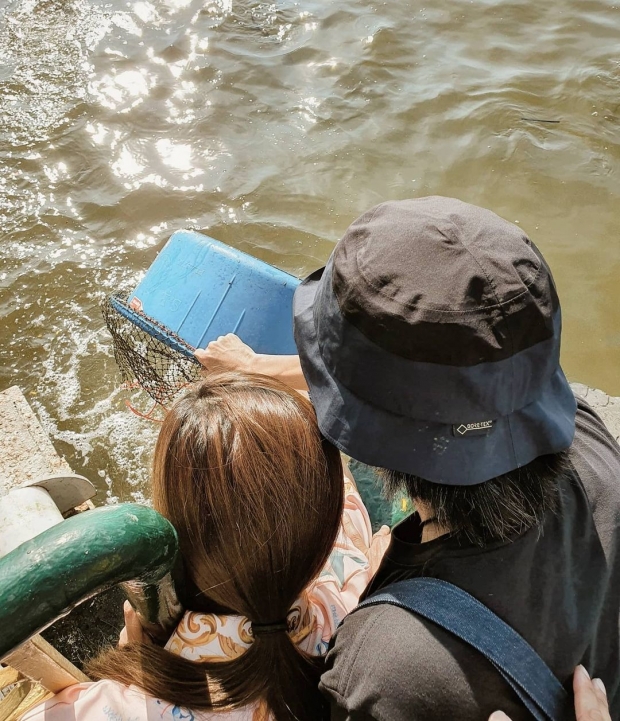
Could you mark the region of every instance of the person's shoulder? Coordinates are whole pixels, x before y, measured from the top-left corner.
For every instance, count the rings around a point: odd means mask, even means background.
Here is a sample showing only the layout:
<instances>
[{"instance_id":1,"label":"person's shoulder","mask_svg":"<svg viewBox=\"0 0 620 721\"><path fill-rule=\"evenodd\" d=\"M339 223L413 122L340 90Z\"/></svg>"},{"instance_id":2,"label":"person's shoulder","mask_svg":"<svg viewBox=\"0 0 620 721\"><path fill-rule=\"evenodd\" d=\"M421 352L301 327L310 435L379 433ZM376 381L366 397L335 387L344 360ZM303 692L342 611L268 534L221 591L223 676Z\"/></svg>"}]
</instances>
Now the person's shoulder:
<instances>
[{"instance_id":1,"label":"person's shoulder","mask_svg":"<svg viewBox=\"0 0 620 721\"><path fill-rule=\"evenodd\" d=\"M415 666L416 650L410 638L405 641L412 653L403 652L402 624L408 625L409 620L407 611L384 604L359 610L347 616L338 630L326 660L326 670L321 679L321 691L328 697L332 710L332 718L358 718L369 719L392 718L397 719L406 718L395 709L395 697L402 701L400 692L393 687L399 680L401 673L411 678L411 663ZM399 671L396 675L394 669L397 663Z\"/></svg>"},{"instance_id":2,"label":"person's shoulder","mask_svg":"<svg viewBox=\"0 0 620 721\"><path fill-rule=\"evenodd\" d=\"M327 670L321 683L331 685L345 692L355 679L355 675L367 676L378 682L387 677L393 678L396 669L403 673L420 672L419 680L422 684L429 668L436 665L438 656L451 654L453 636L438 627L401 608L386 603L361 609L349 615L337 632L332 648L327 657Z\"/></svg>"},{"instance_id":3,"label":"person's shoulder","mask_svg":"<svg viewBox=\"0 0 620 721\"><path fill-rule=\"evenodd\" d=\"M329 654L330 659L340 658L354 664L360 655L365 656L369 651L381 653L382 648L386 645L390 645L396 638L402 638L402 628L407 627L408 633L413 637L407 640L415 643L420 619L413 616L410 612L387 603L363 608L348 615L336 634L333 647Z\"/></svg>"},{"instance_id":4,"label":"person's shoulder","mask_svg":"<svg viewBox=\"0 0 620 721\"><path fill-rule=\"evenodd\" d=\"M620 447L602 420L589 404L582 398L577 396L576 430L574 440L568 455L570 461L590 497L611 492L620 501Z\"/></svg>"},{"instance_id":5,"label":"person's shoulder","mask_svg":"<svg viewBox=\"0 0 620 721\"><path fill-rule=\"evenodd\" d=\"M592 405L584 395L574 394L577 402L576 421L576 437L580 436L593 439L611 448L620 454L620 448L615 437L595 409L595 407L601 407L604 403L608 403L611 399L600 391L592 391L593 394L598 394L596 397L597 402ZM618 410L618 420L620 423L620 407Z\"/></svg>"},{"instance_id":6,"label":"person's shoulder","mask_svg":"<svg viewBox=\"0 0 620 721\"><path fill-rule=\"evenodd\" d=\"M522 713L511 691L486 659L443 629L402 609L386 603L358 610L347 617L338 631L332 648L327 656L326 669L321 680L321 690L329 699L333 709L340 709L338 718L404 720L457 718L467 721L487 717L497 708L507 709L516 714L514 719L522 719ZM485 689L484 699L480 697L479 689Z\"/></svg>"}]
</instances>

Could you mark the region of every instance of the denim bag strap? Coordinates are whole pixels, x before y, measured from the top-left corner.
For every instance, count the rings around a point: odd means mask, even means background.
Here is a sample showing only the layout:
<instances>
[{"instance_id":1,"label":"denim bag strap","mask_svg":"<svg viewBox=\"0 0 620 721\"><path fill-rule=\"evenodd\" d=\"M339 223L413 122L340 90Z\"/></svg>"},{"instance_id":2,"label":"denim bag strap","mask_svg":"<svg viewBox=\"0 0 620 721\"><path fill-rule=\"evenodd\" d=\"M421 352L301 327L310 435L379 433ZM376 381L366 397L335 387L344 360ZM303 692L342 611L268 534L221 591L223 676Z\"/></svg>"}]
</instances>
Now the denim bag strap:
<instances>
[{"instance_id":1,"label":"denim bag strap","mask_svg":"<svg viewBox=\"0 0 620 721\"><path fill-rule=\"evenodd\" d=\"M565 721L574 717L567 692L546 664L526 640L488 608L468 593L450 583L437 579L420 577L397 582L372 595L358 605L355 611L370 606L386 603L396 606L429 620L451 633L483 654L493 665L519 697L536 721Z\"/></svg>"}]
</instances>

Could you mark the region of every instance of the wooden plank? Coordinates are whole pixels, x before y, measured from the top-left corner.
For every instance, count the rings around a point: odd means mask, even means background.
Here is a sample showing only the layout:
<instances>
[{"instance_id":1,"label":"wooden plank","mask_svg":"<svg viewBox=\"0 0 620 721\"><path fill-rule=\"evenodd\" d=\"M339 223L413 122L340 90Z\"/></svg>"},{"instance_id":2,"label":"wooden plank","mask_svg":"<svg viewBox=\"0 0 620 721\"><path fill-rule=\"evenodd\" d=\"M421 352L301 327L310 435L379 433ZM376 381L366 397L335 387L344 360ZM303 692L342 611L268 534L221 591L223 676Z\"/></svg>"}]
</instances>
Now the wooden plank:
<instances>
[{"instance_id":1,"label":"wooden plank","mask_svg":"<svg viewBox=\"0 0 620 721\"><path fill-rule=\"evenodd\" d=\"M15 683L19 680L19 676L18 672L14 669L10 667L0 668L0 691L11 685Z\"/></svg>"},{"instance_id":2,"label":"wooden plank","mask_svg":"<svg viewBox=\"0 0 620 721\"><path fill-rule=\"evenodd\" d=\"M9 719L14 717L16 711L28 695L30 684L19 684L12 689L0 702L0 721L9 721Z\"/></svg>"},{"instance_id":3,"label":"wooden plank","mask_svg":"<svg viewBox=\"0 0 620 721\"><path fill-rule=\"evenodd\" d=\"M47 699L52 698L53 694L38 684L32 684L26 681L22 683L21 701L18 701L16 696L10 707L8 703L5 708L0 701L0 721L19 721L25 713ZM13 705L16 700L17 706Z\"/></svg>"},{"instance_id":4,"label":"wooden plank","mask_svg":"<svg viewBox=\"0 0 620 721\"><path fill-rule=\"evenodd\" d=\"M2 660L28 678L39 683L53 693L57 693L67 687L77 683L89 681L88 677L72 664L52 646L40 636L36 635Z\"/></svg>"}]
</instances>

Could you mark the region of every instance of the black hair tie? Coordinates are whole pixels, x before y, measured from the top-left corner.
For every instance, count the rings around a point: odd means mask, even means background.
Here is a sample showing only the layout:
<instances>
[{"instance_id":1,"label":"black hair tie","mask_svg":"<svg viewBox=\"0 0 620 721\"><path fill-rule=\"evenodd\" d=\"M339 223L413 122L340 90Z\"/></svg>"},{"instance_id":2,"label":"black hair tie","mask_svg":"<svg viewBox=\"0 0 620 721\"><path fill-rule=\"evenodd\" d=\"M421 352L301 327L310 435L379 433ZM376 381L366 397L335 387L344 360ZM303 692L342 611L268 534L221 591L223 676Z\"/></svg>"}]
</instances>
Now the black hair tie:
<instances>
[{"instance_id":1,"label":"black hair tie","mask_svg":"<svg viewBox=\"0 0 620 721\"><path fill-rule=\"evenodd\" d=\"M288 623L286 619L281 621L265 623L251 622L251 627L253 635L265 634L288 631Z\"/></svg>"}]
</instances>

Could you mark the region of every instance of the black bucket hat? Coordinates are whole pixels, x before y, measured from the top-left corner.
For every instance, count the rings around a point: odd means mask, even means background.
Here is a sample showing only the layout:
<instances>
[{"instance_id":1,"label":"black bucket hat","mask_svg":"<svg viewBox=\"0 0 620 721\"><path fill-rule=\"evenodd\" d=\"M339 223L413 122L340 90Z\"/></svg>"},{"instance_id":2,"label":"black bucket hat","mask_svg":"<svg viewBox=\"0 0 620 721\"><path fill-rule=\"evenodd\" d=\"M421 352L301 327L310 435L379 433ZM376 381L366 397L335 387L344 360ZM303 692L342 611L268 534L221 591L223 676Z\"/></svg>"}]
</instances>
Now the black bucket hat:
<instances>
[{"instance_id":1,"label":"black bucket hat","mask_svg":"<svg viewBox=\"0 0 620 721\"><path fill-rule=\"evenodd\" d=\"M472 486L522 466L539 456L569 448L574 435L576 402L559 364L561 325L560 306L551 273L539 251L520 228L489 211L451 198L432 197L382 203L352 223L324 268L312 274L298 288L294 297L295 339L322 433L345 453L367 464L414 474L432 482Z\"/></svg>"}]
</instances>

